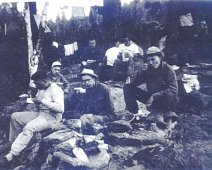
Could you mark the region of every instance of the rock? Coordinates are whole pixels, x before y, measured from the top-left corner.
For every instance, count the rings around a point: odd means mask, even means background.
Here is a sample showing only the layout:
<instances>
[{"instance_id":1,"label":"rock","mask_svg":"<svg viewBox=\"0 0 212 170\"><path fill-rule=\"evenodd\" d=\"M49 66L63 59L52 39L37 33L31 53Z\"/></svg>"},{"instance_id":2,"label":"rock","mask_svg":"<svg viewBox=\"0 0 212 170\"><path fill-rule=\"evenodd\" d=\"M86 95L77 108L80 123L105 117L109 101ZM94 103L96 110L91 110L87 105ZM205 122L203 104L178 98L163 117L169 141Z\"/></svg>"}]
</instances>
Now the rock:
<instances>
[{"instance_id":1,"label":"rock","mask_svg":"<svg viewBox=\"0 0 212 170\"><path fill-rule=\"evenodd\" d=\"M88 162L86 161L82 161L80 157L80 159L75 157L71 157L68 155L61 152L54 152L53 155L54 156L58 158L60 158L60 160L69 164L75 167L82 166L84 166L93 169L100 169L108 165L110 158L110 157L106 150L101 150L100 153L97 154L93 156L88 156Z\"/></svg>"},{"instance_id":2,"label":"rock","mask_svg":"<svg viewBox=\"0 0 212 170\"><path fill-rule=\"evenodd\" d=\"M115 121L108 124L108 131L111 132L117 133L130 132L132 131L132 127L130 123L128 121L122 120L117 120L119 121Z\"/></svg>"},{"instance_id":3,"label":"rock","mask_svg":"<svg viewBox=\"0 0 212 170\"><path fill-rule=\"evenodd\" d=\"M164 143L167 141L165 140L166 132L162 131L163 130L155 132L152 131L141 130L131 134L124 132L126 133L109 133L106 138L105 141L107 143L113 146L119 144L117 145L124 146L135 146L148 145L158 143Z\"/></svg>"},{"instance_id":4,"label":"rock","mask_svg":"<svg viewBox=\"0 0 212 170\"><path fill-rule=\"evenodd\" d=\"M57 144L65 141L73 137L75 137L75 134L72 130L68 129L63 129L65 130L61 130L54 132L51 134L45 137L44 140L49 143L53 144Z\"/></svg>"},{"instance_id":5,"label":"rock","mask_svg":"<svg viewBox=\"0 0 212 170\"><path fill-rule=\"evenodd\" d=\"M124 146L116 145L118 146L111 147L111 158L114 162L118 162L119 164L123 164L125 160L126 161L129 158L133 156L134 154L138 152L140 147Z\"/></svg>"},{"instance_id":6,"label":"rock","mask_svg":"<svg viewBox=\"0 0 212 170\"><path fill-rule=\"evenodd\" d=\"M60 159L61 161L66 162L72 165L73 166L77 167L78 166L84 166L85 165L84 162L83 162L77 158L70 157L70 156L61 152L55 152L54 151L53 156Z\"/></svg>"},{"instance_id":7,"label":"rock","mask_svg":"<svg viewBox=\"0 0 212 170\"><path fill-rule=\"evenodd\" d=\"M146 170L146 169L143 165L139 164L141 165L136 165L132 167L126 168L123 169L125 170Z\"/></svg>"},{"instance_id":8,"label":"rock","mask_svg":"<svg viewBox=\"0 0 212 170\"><path fill-rule=\"evenodd\" d=\"M73 150L72 149L76 146L77 142L78 139L75 137L73 137L69 139L61 143L60 143L53 148L53 151L65 151L69 152Z\"/></svg>"},{"instance_id":9,"label":"rock","mask_svg":"<svg viewBox=\"0 0 212 170\"><path fill-rule=\"evenodd\" d=\"M114 112L118 112L124 110L125 110L126 106L124 99L123 90L123 88L113 87L115 86L109 85L108 84L109 90L110 88L111 94L112 102L114 106Z\"/></svg>"},{"instance_id":10,"label":"rock","mask_svg":"<svg viewBox=\"0 0 212 170\"><path fill-rule=\"evenodd\" d=\"M101 169L105 167L109 164L110 156L107 152L107 151L103 149L99 151L101 152L93 156L89 156L89 162L88 167L94 169Z\"/></svg>"}]
</instances>

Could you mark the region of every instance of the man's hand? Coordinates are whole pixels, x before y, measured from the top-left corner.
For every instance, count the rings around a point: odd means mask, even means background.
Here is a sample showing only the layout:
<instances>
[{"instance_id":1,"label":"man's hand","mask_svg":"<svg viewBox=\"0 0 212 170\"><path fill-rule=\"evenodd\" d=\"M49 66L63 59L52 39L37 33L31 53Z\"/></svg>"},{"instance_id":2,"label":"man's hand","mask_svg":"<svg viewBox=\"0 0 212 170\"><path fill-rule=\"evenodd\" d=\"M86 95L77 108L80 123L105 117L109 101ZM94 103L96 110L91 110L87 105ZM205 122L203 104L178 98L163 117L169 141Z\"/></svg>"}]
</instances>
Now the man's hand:
<instances>
[{"instance_id":1,"label":"man's hand","mask_svg":"<svg viewBox=\"0 0 212 170\"><path fill-rule=\"evenodd\" d=\"M37 104L41 104L42 102L42 100L37 98L32 98L32 101Z\"/></svg>"},{"instance_id":2,"label":"man's hand","mask_svg":"<svg viewBox=\"0 0 212 170\"><path fill-rule=\"evenodd\" d=\"M73 89L76 90L77 93L85 93L86 91L86 89L80 87L77 87Z\"/></svg>"},{"instance_id":3,"label":"man's hand","mask_svg":"<svg viewBox=\"0 0 212 170\"><path fill-rule=\"evenodd\" d=\"M82 61L82 65L85 66L87 65L87 62L86 61Z\"/></svg>"},{"instance_id":4,"label":"man's hand","mask_svg":"<svg viewBox=\"0 0 212 170\"><path fill-rule=\"evenodd\" d=\"M64 89L64 93L67 94L69 93L69 89Z\"/></svg>"},{"instance_id":5,"label":"man's hand","mask_svg":"<svg viewBox=\"0 0 212 170\"><path fill-rule=\"evenodd\" d=\"M148 109L152 107L151 106L153 102L154 98L153 99L153 94L149 99L146 104L146 108Z\"/></svg>"},{"instance_id":6,"label":"man's hand","mask_svg":"<svg viewBox=\"0 0 212 170\"><path fill-rule=\"evenodd\" d=\"M129 75L126 79L125 85L126 84L130 84L131 82L131 77Z\"/></svg>"}]
</instances>

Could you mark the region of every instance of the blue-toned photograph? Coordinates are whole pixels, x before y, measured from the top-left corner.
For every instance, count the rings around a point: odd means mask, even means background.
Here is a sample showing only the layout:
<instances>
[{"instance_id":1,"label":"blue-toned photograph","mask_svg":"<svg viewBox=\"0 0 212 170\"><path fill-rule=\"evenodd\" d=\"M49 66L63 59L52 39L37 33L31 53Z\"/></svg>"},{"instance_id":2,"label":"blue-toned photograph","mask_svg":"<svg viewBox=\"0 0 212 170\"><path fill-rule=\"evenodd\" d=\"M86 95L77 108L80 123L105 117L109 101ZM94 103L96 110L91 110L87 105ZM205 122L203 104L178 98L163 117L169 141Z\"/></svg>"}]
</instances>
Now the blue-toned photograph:
<instances>
[{"instance_id":1,"label":"blue-toned photograph","mask_svg":"<svg viewBox=\"0 0 212 170\"><path fill-rule=\"evenodd\" d=\"M212 165L212 0L0 0L0 166L0 170L212 170Z\"/></svg>"}]
</instances>

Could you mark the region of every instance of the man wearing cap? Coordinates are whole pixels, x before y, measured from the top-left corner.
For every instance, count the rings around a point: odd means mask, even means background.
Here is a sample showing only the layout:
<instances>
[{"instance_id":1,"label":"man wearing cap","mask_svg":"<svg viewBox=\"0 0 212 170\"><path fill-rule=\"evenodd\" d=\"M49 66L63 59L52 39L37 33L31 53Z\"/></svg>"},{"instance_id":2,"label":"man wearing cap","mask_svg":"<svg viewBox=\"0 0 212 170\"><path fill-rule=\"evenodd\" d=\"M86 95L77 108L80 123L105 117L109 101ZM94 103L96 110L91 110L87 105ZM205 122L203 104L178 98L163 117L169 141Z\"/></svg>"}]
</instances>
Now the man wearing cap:
<instances>
[{"instance_id":1,"label":"man wearing cap","mask_svg":"<svg viewBox=\"0 0 212 170\"><path fill-rule=\"evenodd\" d=\"M57 123L62 120L62 114L64 111L64 95L62 90L56 83L52 83L45 72L41 71L37 71L31 78L34 82L38 91L36 95L36 98L32 99L38 108L39 112L30 111L22 112L16 112L12 114L10 122L10 126L9 141L13 142L11 148L10 152L4 157L0 159L0 169L5 167L15 158L13 157L19 156L21 152L25 149L33 136L33 132L39 132L48 129L54 128Z\"/></svg>"},{"instance_id":2,"label":"man wearing cap","mask_svg":"<svg viewBox=\"0 0 212 170\"><path fill-rule=\"evenodd\" d=\"M81 113L79 114L78 115L82 123L82 127L83 133L88 134L93 134L94 132L93 126L98 124L103 125L107 123L109 121L113 119L113 103L111 102L111 98L109 89L103 84L98 82L98 77L94 72L93 70L89 69L83 69L82 74L81 72L82 82L82 87L84 90L83 92L82 89L75 89L75 93L74 91L71 96L69 101L72 103L69 104L76 107L77 103L73 104L72 102L80 102L80 106L76 110ZM76 115L76 111L75 114L73 109L73 115L64 115L67 117L72 118L72 116L77 119Z\"/></svg>"},{"instance_id":3,"label":"man wearing cap","mask_svg":"<svg viewBox=\"0 0 212 170\"><path fill-rule=\"evenodd\" d=\"M164 123L164 117L166 121L169 117L175 115L172 111L174 111L174 107L176 100L178 89L176 75L174 71L171 66L166 63L162 61L162 54L159 48L153 46L148 49L146 53L146 58L148 66L148 69L139 73L131 83L124 86L124 96L126 104L126 109L134 114L138 113L138 105L136 100L140 101L146 104L147 109L153 112L149 115L149 119L153 117L154 120L159 123ZM138 86L144 83L146 83L147 90L141 90Z\"/></svg>"},{"instance_id":4,"label":"man wearing cap","mask_svg":"<svg viewBox=\"0 0 212 170\"><path fill-rule=\"evenodd\" d=\"M64 93L68 93L69 91L69 84L65 77L60 73L61 69L61 65L62 66L60 62L58 61L56 61L52 63L51 71L47 73L49 78L50 78L51 81L57 83L64 91Z\"/></svg>"}]
</instances>

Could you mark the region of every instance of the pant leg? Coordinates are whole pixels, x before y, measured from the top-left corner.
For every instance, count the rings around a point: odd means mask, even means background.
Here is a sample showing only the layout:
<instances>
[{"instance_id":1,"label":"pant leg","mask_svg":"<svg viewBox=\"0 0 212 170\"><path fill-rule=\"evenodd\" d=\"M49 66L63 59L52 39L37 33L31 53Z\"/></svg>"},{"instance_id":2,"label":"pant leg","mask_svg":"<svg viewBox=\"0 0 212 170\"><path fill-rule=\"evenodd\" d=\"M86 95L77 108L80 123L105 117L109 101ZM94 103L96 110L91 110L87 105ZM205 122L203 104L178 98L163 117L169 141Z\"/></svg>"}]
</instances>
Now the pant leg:
<instances>
[{"instance_id":1,"label":"pant leg","mask_svg":"<svg viewBox=\"0 0 212 170\"><path fill-rule=\"evenodd\" d=\"M145 102L149 99L150 95L149 93L131 84L126 84L123 89L124 91L124 97L126 105L126 110L130 111L132 113L137 113L138 111L138 104L136 100L138 100L143 103L147 103Z\"/></svg>"},{"instance_id":2,"label":"pant leg","mask_svg":"<svg viewBox=\"0 0 212 170\"><path fill-rule=\"evenodd\" d=\"M135 68L134 67L134 61L132 57L130 57L128 62L127 63L127 70L126 75L127 77L131 77L131 79L134 75Z\"/></svg>"},{"instance_id":3,"label":"pant leg","mask_svg":"<svg viewBox=\"0 0 212 170\"><path fill-rule=\"evenodd\" d=\"M23 128L28 122L32 120L38 116L38 112L33 112L27 111L29 112L16 112L11 115L10 125L9 140L11 142L13 142L17 137L20 132L21 134L21 132Z\"/></svg>"},{"instance_id":4,"label":"pant leg","mask_svg":"<svg viewBox=\"0 0 212 170\"><path fill-rule=\"evenodd\" d=\"M176 98L175 95L168 93L164 93L164 94L155 99L152 104L152 109L153 109L163 112L174 111L175 109L176 102Z\"/></svg>"},{"instance_id":5,"label":"pant leg","mask_svg":"<svg viewBox=\"0 0 212 170\"><path fill-rule=\"evenodd\" d=\"M114 62L113 70L113 74L112 79L115 80L119 78L118 75L119 77L119 73L121 69L122 61L120 59L116 59Z\"/></svg>"},{"instance_id":6,"label":"pant leg","mask_svg":"<svg viewBox=\"0 0 212 170\"><path fill-rule=\"evenodd\" d=\"M40 115L29 122L27 123L23 130L18 136L13 143L11 147L11 149L10 153L16 156L20 154L21 150L22 152L24 148L25 149L28 144L33 136L34 131L35 132L39 132L43 130L45 130L50 128L55 125L54 124L58 122L57 118L54 117L47 113L42 113L44 114L40 114Z\"/></svg>"}]
</instances>

